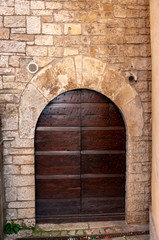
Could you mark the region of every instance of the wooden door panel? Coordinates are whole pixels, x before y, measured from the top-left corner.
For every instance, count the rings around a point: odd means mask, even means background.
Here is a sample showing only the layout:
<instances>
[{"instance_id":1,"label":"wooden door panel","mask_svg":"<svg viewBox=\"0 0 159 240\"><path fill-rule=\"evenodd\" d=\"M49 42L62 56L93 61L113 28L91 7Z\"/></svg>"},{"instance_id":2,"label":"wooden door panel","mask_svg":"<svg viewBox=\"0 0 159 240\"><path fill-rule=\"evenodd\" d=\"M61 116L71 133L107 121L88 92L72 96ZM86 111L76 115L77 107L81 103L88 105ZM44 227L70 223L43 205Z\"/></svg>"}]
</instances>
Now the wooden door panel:
<instances>
[{"instance_id":1,"label":"wooden door panel","mask_svg":"<svg viewBox=\"0 0 159 240\"><path fill-rule=\"evenodd\" d=\"M100 198L87 198L83 197L82 200L82 213L85 214L92 214L96 213L100 214L113 213L124 213L125 199L120 197L120 198Z\"/></svg>"},{"instance_id":2,"label":"wooden door panel","mask_svg":"<svg viewBox=\"0 0 159 240\"><path fill-rule=\"evenodd\" d=\"M110 175L103 176L101 175L92 176L91 174L86 174L88 175L82 175L82 182L81 189L83 198L84 197L96 197L97 199L100 197L124 197L124 190L125 186L124 181L125 183L125 178L122 174L118 176Z\"/></svg>"},{"instance_id":3,"label":"wooden door panel","mask_svg":"<svg viewBox=\"0 0 159 240\"><path fill-rule=\"evenodd\" d=\"M53 178L49 178L49 177L45 175L43 178L40 178L37 174L36 179L36 195L38 199L48 199L59 198L63 199L74 198L80 198L80 176L78 175L72 176L74 175L66 175L62 177L63 176L59 175L60 179L59 179L57 175L54 175Z\"/></svg>"},{"instance_id":4,"label":"wooden door panel","mask_svg":"<svg viewBox=\"0 0 159 240\"><path fill-rule=\"evenodd\" d=\"M82 89L81 92L81 103L105 103L108 104L106 103L111 101L103 95L99 93L94 91L90 91L86 89Z\"/></svg>"},{"instance_id":5,"label":"wooden door panel","mask_svg":"<svg viewBox=\"0 0 159 240\"><path fill-rule=\"evenodd\" d=\"M125 130L123 129L116 130L112 129L106 129L106 130L103 128L95 129L97 128L82 128L82 149L85 150L125 150L125 140L124 136L125 134Z\"/></svg>"},{"instance_id":6,"label":"wooden door panel","mask_svg":"<svg viewBox=\"0 0 159 240\"><path fill-rule=\"evenodd\" d=\"M36 170L39 175L63 175L64 172L66 176L67 175L80 175L80 155L78 152L77 154L71 155L62 154L60 155L54 154L56 155L40 155L36 160Z\"/></svg>"},{"instance_id":7,"label":"wooden door panel","mask_svg":"<svg viewBox=\"0 0 159 240\"><path fill-rule=\"evenodd\" d=\"M125 154L82 154L81 157L81 173L84 174L124 174L125 170L125 163L124 158L125 160Z\"/></svg>"},{"instance_id":8,"label":"wooden door panel","mask_svg":"<svg viewBox=\"0 0 159 240\"><path fill-rule=\"evenodd\" d=\"M46 128L46 130L38 130L37 128L36 141L37 145L36 147L37 151L79 151L80 149L80 129L78 128L73 129L71 128L65 128L65 130L64 130L61 128L54 129L54 128L49 130L49 129Z\"/></svg>"},{"instance_id":9,"label":"wooden door panel","mask_svg":"<svg viewBox=\"0 0 159 240\"><path fill-rule=\"evenodd\" d=\"M57 115L45 114L47 115L42 115L40 119L39 120L39 125L42 127L80 127L80 116L76 115Z\"/></svg>"}]
</instances>

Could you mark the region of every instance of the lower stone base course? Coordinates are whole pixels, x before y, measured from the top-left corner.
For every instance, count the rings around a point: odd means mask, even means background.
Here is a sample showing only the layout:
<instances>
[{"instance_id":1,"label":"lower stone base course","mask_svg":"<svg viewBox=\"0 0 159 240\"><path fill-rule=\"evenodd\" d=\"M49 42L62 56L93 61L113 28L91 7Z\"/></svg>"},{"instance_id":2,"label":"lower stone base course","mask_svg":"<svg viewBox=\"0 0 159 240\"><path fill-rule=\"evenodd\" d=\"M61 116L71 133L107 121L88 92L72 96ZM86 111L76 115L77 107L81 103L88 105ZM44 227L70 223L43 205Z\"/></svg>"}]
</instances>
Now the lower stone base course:
<instances>
[{"instance_id":1,"label":"lower stone base course","mask_svg":"<svg viewBox=\"0 0 159 240\"><path fill-rule=\"evenodd\" d=\"M90 240L95 236L102 236L100 237L107 236L122 236L127 235L131 233L132 235L136 233L144 234L145 233L147 234L149 230L149 226L148 224L140 225L129 225L124 221L108 221L106 222L98 222L78 223L56 224L41 224L37 225L35 230L22 230L17 234L8 235L3 239L6 240L15 240L13 239L22 240L30 239L39 240L49 240L54 239L61 240L59 239L75 240L77 240L72 238L75 238L80 239L80 237L90 237Z\"/></svg>"},{"instance_id":2,"label":"lower stone base course","mask_svg":"<svg viewBox=\"0 0 159 240\"><path fill-rule=\"evenodd\" d=\"M154 223L152 215L152 211L150 207L149 215L150 225L150 240L159 240L159 237L158 239L157 235Z\"/></svg>"},{"instance_id":3,"label":"lower stone base course","mask_svg":"<svg viewBox=\"0 0 159 240\"><path fill-rule=\"evenodd\" d=\"M123 239L129 240L127 239L130 237L136 239L142 239L146 240L149 239L149 231L145 231L145 232L122 233L116 234L101 235L87 236L78 236L64 237L54 237L38 238L19 238L16 240L91 240L95 239L100 240L106 240L104 239L111 240L113 238L118 238L118 240Z\"/></svg>"}]
</instances>

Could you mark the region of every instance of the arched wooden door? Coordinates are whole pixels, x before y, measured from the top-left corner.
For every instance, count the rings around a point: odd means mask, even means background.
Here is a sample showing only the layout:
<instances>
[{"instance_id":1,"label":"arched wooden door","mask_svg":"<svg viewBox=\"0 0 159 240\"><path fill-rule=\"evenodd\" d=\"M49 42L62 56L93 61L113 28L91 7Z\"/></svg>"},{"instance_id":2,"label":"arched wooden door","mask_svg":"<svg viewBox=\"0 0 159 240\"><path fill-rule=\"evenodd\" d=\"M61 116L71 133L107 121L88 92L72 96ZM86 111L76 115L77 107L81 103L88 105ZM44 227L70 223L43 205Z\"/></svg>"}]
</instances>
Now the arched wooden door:
<instances>
[{"instance_id":1,"label":"arched wooden door","mask_svg":"<svg viewBox=\"0 0 159 240\"><path fill-rule=\"evenodd\" d=\"M45 108L40 116L37 124L35 137L36 197L36 219L38 223L46 223L90 221L117 220L121 220L125 218L125 168L126 134L124 122L118 108L106 97L94 91L83 89L66 92L60 95L50 102Z\"/></svg>"}]
</instances>

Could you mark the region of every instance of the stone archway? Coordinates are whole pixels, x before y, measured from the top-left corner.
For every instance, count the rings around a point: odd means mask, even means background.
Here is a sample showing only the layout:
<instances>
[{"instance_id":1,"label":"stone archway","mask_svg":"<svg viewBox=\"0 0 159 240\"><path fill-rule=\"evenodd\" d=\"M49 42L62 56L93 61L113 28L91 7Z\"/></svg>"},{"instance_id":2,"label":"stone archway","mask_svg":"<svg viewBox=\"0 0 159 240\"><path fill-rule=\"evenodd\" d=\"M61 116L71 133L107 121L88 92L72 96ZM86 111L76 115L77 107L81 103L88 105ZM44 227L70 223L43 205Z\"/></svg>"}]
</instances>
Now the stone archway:
<instances>
[{"instance_id":1,"label":"stone archway","mask_svg":"<svg viewBox=\"0 0 159 240\"><path fill-rule=\"evenodd\" d=\"M61 93L71 90L81 88L85 88L97 91L103 94L112 100L118 107L121 111L125 120L125 124L127 129L127 166L130 166L127 169L126 192L126 216L127 222L131 222L138 223L138 217L132 207L134 203L130 200L133 193L133 188L134 176L129 170L132 162L134 147L134 137L142 136L143 124L143 111L140 99L137 93L126 81L122 74L106 64L106 63L94 58L87 57L79 55L75 57L67 57L60 60L54 60L53 62L42 69L34 76L27 86L21 97L21 101L19 111L19 134L21 139L34 139L34 133L36 124L40 114L46 105L54 98ZM34 144L32 140L32 146L34 149Z\"/></svg>"}]
</instances>

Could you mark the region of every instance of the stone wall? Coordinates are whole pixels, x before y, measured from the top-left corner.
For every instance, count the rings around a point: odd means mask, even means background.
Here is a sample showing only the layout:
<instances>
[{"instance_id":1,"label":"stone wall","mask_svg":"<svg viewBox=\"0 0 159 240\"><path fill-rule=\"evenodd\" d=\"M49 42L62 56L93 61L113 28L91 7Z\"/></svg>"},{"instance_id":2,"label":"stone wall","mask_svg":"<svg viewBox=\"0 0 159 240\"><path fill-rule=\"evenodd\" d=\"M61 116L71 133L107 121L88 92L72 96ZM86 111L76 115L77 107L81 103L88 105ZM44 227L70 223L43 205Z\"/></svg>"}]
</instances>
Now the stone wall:
<instances>
[{"instance_id":1,"label":"stone wall","mask_svg":"<svg viewBox=\"0 0 159 240\"><path fill-rule=\"evenodd\" d=\"M3 165L2 150L2 142L0 142L0 240L3 240L3 234L4 218L4 190L3 175ZM0 141L2 140L1 127L1 119L0 122Z\"/></svg>"},{"instance_id":2,"label":"stone wall","mask_svg":"<svg viewBox=\"0 0 159 240\"><path fill-rule=\"evenodd\" d=\"M36 121L41 111L49 101L62 92L72 89L82 87L96 90L111 98L121 110L125 120L127 129L127 150L126 215L128 223L143 223L148 221L148 211L150 196L151 136L151 73L149 15L149 0L84 0L78 1L74 0L42 1L18 0L1 0L0 5L0 113L2 117L2 130L4 138L14 138L14 140L4 142L4 163L6 220L14 219L29 226L35 224L34 143L34 133ZM40 71L35 76L27 71L27 65L32 61L37 62ZM137 81L129 82L128 78L132 74Z\"/></svg>"}]
</instances>

